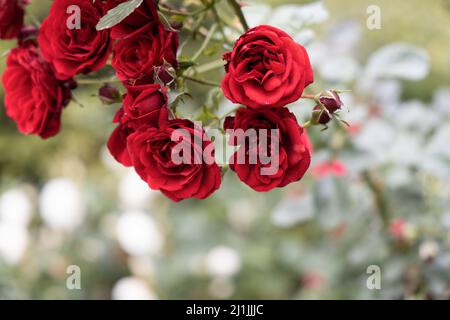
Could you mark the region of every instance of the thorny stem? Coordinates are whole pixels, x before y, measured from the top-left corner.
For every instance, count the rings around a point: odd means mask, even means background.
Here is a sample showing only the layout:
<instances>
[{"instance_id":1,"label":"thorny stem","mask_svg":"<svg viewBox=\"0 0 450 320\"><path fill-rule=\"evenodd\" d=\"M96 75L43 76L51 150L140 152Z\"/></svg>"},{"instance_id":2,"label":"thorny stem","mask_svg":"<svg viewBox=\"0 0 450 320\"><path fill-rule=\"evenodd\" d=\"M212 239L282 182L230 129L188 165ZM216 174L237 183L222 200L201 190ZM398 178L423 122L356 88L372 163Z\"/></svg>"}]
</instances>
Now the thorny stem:
<instances>
[{"instance_id":1,"label":"thorny stem","mask_svg":"<svg viewBox=\"0 0 450 320\"><path fill-rule=\"evenodd\" d=\"M202 44L202 45L193 57L192 60L192 61L196 61L200 56L206 48L214 35L214 34L218 27L218 25L216 22L211 28L208 33L207 36Z\"/></svg>"},{"instance_id":2,"label":"thorny stem","mask_svg":"<svg viewBox=\"0 0 450 320\"><path fill-rule=\"evenodd\" d=\"M249 30L249 26L244 15L241 7L237 0L228 0L228 2L232 7L237 15L245 31Z\"/></svg>"}]
</instances>

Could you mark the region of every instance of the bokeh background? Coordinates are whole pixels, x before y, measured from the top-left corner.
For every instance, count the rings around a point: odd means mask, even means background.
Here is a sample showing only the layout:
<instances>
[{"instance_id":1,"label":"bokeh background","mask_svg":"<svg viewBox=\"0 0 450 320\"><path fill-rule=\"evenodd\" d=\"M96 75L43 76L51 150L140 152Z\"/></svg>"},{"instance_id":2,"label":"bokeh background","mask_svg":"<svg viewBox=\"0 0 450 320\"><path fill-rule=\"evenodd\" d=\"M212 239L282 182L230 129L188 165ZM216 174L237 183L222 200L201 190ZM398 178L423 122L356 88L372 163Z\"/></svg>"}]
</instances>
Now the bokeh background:
<instances>
[{"instance_id":1,"label":"bokeh background","mask_svg":"<svg viewBox=\"0 0 450 320\"><path fill-rule=\"evenodd\" d=\"M323 88L352 89L343 95L346 106L341 115L351 126L335 123L325 132L316 127L309 130L315 149L312 169L302 181L269 193L256 193L243 184L231 173L226 174L221 190L205 201L190 200L175 204L148 188L133 172L115 163L104 146L114 126L110 123L118 105L104 106L96 96L96 87L82 85L73 93L78 103L71 103L64 113L61 134L47 141L21 135L5 114L2 97L0 117L0 299L229 299L381 299L448 299L450 295L450 3L446 0L421 1L355 0L313 2L301 1L248 1L244 12L251 25L266 23L281 27L308 49L317 79L308 90L312 93ZM178 109L194 115L217 94L197 85L191 85L194 98ZM35 1L28 9L30 23L44 20L51 1ZM80 266L82 290L70 290L65 286L70 265ZM381 29L369 30L366 25L369 5L377 5L381 11ZM367 268L372 265L380 266L381 290L369 290ZM313 106L303 100L290 106L301 122L306 120ZM213 42L204 62L214 60L223 51L219 42ZM219 100L219 114L233 107L224 100ZM14 42L1 41L1 54L14 46ZM204 76L217 80L222 76L216 71ZM194 50L196 43L191 41L185 50Z\"/></svg>"}]
</instances>

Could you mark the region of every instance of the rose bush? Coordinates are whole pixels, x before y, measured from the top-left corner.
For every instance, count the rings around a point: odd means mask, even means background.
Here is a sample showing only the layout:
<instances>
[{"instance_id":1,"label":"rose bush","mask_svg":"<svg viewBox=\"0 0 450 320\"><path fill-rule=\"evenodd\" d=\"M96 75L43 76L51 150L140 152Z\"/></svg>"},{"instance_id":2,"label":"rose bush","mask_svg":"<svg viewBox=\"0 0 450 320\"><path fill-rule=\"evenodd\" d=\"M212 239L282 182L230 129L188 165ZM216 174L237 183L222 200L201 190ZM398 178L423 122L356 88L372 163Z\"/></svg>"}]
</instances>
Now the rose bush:
<instances>
[{"instance_id":1,"label":"rose bush","mask_svg":"<svg viewBox=\"0 0 450 320\"><path fill-rule=\"evenodd\" d=\"M5 7L0 14L0 37L17 37L18 48L11 50L3 78L7 114L15 121L22 132L47 138L59 132L62 109L68 104L75 84L88 85L98 82L97 95L104 104L112 107L118 103L122 103L113 120L116 125L106 145L114 158L125 166L133 167L152 189L159 190L176 202L189 198L204 199L218 189L228 166L219 167L214 158L214 145L210 138L189 119L183 119L186 110L176 108L192 95L187 82L193 81L201 85L220 87L216 82L201 78L206 74L223 66L222 60L208 62L200 66L200 58L216 54L221 45L226 48L232 41L223 27L236 22L222 20L216 9L217 3L203 4L197 11L190 8L173 8L167 3L161 4L156 0L130 1L54 0L49 15L38 29L34 26L22 26L24 1L0 1ZM210 98L195 117L215 129L219 129L224 119L224 128L244 132L244 139L240 139L236 133L231 133L230 143L239 149L231 158L229 166L241 180L255 190L263 192L301 180L310 164L312 149L306 132L286 106L300 98L306 86L313 82L313 74L307 51L284 31L268 25L261 25L245 32L237 40L232 51L224 55L226 74L221 83L224 96L241 106L220 118L214 114L220 108L216 92L210 91ZM338 119L342 103L336 91L325 91L320 95L306 95L302 97L316 100L317 104L307 125L326 124L334 118ZM190 40L201 40L199 48L191 57L183 51ZM244 30L248 29L238 3L229 1ZM183 162L177 162L177 151L181 147L187 148L182 151ZM251 130L257 132L254 137L245 136ZM88 77L76 76L100 71ZM188 37L179 45L179 36ZM112 83L121 82L122 86Z\"/></svg>"},{"instance_id":2,"label":"rose bush","mask_svg":"<svg viewBox=\"0 0 450 320\"><path fill-rule=\"evenodd\" d=\"M273 107L282 107L299 99L302 95L304 88L313 82L313 74L308 55L304 47L295 42L286 32L271 26L263 25L249 30L238 39L232 52L225 54L224 58L227 62L226 68L227 72L222 82L222 88L225 96L233 102L242 104L252 108Z\"/></svg>"}]
</instances>

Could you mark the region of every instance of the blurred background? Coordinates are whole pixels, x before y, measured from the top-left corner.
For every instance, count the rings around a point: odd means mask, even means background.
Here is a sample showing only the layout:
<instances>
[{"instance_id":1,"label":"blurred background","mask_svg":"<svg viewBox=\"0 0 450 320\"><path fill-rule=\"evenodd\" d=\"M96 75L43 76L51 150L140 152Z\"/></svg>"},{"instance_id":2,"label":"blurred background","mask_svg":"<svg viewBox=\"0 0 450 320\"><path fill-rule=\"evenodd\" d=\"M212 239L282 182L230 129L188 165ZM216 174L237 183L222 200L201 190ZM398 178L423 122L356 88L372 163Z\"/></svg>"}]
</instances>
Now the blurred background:
<instances>
[{"instance_id":1,"label":"blurred background","mask_svg":"<svg viewBox=\"0 0 450 320\"><path fill-rule=\"evenodd\" d=\"M269 193L256 193L242 183L229 171L220 190L205 201L190 200L175 204L148 188L132 171L117 164L106 151L105 144L114 127L111 122L118 105L104 106L96 96L96 87L80 86L73 94L78 103L70 104L63 114L61 134L47 141L21 135L5 114L1 89L0 136L0 299L312 299L449 299L450 292L450 0L421 1L355 0L313 2L303 1L248 1L244 13L252 26L265 23L281 27L307 48L315 71L315 84L308 89L311 94L325 88L352 89L342 96L346 106L340 114L351 126L335 123L322 133L318 127L308 129L315 147L312 168L302 181ZM190 88L195 99L178 108L182 112L194 114L216 94L193 84ZM29 8L28 22L42 21L48 12L51 1L35 1ZM369 290L367 268L374 265L381 269L381 289ZM66 285L73 264L81 269L81 290L69 290ZM300 121L306 121L313 106L303 100L290 106ZM367 23L375 4L381 11L381 29L369 29ZM233 107L224 100L217 100L219 113L225 113ZM213 43L208 54L219 56L223 50L220 43ZM1 41L1 54L14 46L14 42ZM218 71L205 76L220 79ZM206 55L201 58L206 62L216 58ZM4 54L1 59L2 71L5 63Z\"/></svg>"}]
</instances>

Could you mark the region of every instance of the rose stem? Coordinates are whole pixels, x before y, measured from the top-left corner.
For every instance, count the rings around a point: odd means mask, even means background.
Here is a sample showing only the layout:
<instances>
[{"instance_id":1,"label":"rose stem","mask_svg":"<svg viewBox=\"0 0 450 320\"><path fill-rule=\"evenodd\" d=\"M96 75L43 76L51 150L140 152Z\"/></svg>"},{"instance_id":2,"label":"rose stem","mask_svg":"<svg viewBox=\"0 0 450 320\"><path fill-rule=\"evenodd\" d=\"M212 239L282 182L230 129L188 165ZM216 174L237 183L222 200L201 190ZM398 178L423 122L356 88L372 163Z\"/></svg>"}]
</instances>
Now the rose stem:
<instances>
[{"instance_id":1,"label":"rose stem","mask_svg":"<svg viewBox=\"0 0 450 320\"><path fill-rule=\"evenodd\" d=\"M200 74L208 72L219 68L223 68L224 66L224 62L222 59L218 59L208 63L206 63L197 67L195 66L192 68L195 70L195 74Z\"/></svg>"},{"instance_id":2,"label":"rose stem","mask_svg":"<svg viewBox=\"0 0 450 320\"><path fill-rule=\"evenodd\" d=\"M364 180L373 194L376 211L384 227L387 227L389 223L390 215L388 202L385 196L381 182L379 180L375 179L372 173L368 171L364 171L362 175Z\"/></svg>"},{"instance_id":3,"label":"rose stem","mask_svg":"<svg viewBox=\"0 0 450 320\"><path fill-rule=\"evenodd\" d=\"M196 61L200 56L206 48L211 40L215 32L218 27L218 25L216 22L211 28L209 31L207 36L199 49L195 54L192 59L192 61Z\"/></svg>"},{"instance_id":4,"label":"rose stem","mask_svg":"<svg viewBox=\"0 0 450 320\"><path fill-rule=\"evenodd\" d=\"M238 0L228 0L229 4L232 6L240 21L245 31L249 30L249 26L243 13L240 4L236 1Z\"/></svg>"},{"instance_id":5,"label":"rose stem","mask_svg":"<svg viewBox=\"0 0 450 320\"><path fill-rule=\"evenodd\" d=\"M187 80L188 80L201 84L209 86L218 87L222 86L218 83L211 81L200 79L199 79L184 75L183 78Z\"/></svg>"}]
</instances>

